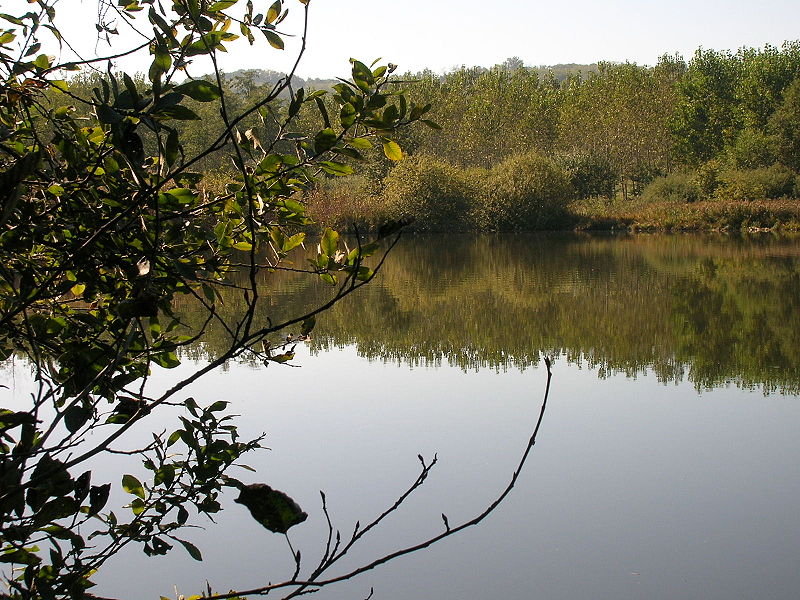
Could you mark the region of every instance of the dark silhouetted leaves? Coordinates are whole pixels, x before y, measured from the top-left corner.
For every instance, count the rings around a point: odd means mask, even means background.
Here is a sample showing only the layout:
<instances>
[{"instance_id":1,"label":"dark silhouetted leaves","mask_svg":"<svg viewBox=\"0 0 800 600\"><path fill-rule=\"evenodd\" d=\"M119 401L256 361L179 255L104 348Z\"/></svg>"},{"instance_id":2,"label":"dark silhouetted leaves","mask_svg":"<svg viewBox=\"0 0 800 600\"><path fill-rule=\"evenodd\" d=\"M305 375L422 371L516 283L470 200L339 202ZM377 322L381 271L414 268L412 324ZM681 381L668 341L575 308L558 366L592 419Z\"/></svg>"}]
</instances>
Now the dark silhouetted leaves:
<instances>
[{"instance_id":1,"label":"dark silhouetted leaves","mask_svg":"<svg viewBox=\"0 0 800 600\"><path fill-rule=\"evenodd\" d=\"M277 533L286 533L289 528L306 520L307 516L295 501L281 491L274 490L265 484L251 484L240 488L240 495L235 501L247 507L255 520L271 531Z\"/></svg>"}]
</instances>

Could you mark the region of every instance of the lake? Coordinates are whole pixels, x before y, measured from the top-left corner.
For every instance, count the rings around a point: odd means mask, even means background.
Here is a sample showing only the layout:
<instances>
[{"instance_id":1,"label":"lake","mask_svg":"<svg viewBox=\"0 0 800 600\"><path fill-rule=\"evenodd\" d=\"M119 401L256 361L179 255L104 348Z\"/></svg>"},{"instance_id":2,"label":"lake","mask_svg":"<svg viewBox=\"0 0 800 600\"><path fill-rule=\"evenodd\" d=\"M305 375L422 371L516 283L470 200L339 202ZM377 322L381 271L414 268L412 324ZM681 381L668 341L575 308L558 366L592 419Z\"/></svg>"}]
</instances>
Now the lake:
<instances>
[{"instance_id":1,"label":"lake","mask_svg":"<svg viewBox=\"0 0 800 600\"><path fill-rule=\"evenodd\" d=\"M537 443L512 493L486 521L423 552L407 556L318 594L336 600L374 600L440 599L479 600L496 596L508 599L795 599L800 588L800 468L800 238L775 236L677 235L602 236L558 235L407 237L392 253L377 279L321 317L310 343L298 348L297 368L239 362L208 377L190 391L199 402L230 399L244 435L265 432L267 450L246 460L258 473L236 472L244 481L263 481L295 498L310 517L288 534L308 567L318 559L327 532L318 492L325 491L332 519L344 536L388 508L420 472L418 455L439 460L425 484L333 574L443 531L442 512L452 526L482 511L507 484L539 414L546 378L543 357L552 357L553 386ZM216 592L255 586L289 577L294 567L284 538L255 525L243 507L231 503L218 520L188 535L204 551L204 563L195 562L179 548L163 559L148 559L138 550L126 553L99 575L95 594L134 598L198 594L209 583ZM269 305L274 321L288 306L311 307L331 292L324 284L285 275L271 275ZM181 373L206 360L225 343L222 332L187 351ZM163 370L155 376L165 386L177 373ZM99 468L119 473L111 460Z\"/></svg>"}]
</instances>

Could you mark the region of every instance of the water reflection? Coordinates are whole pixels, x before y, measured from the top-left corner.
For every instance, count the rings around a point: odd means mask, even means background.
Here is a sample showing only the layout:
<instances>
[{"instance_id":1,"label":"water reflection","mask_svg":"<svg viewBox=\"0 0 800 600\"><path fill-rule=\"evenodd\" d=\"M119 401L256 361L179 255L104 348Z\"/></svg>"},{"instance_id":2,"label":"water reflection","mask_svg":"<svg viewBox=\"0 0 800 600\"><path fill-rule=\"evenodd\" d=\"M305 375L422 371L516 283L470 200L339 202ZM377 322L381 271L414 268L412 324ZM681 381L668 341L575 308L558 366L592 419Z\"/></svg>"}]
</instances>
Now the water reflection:
<instances>
[{"instance_id":1,"label":"water reflection","mask_svg":"<svg viewBox=\"0 0 800 600\"><path fill-rule=\"evenodd\" d=\"M312 563L324 544L326 525L318 500L324 489L338 526L345 532L388 507L417 471L417 454L440 456L439 470L386 528L374 533L359 561L442 531L442 511L454 522L478 513L506 482L537 413L543 373L535 364L541 353L558 354L553 393L539 442L513 494L484 524L425 552L406 557L324 594L331 600L365 599L375 587L375 600L454 597L475 600L497 595L507 598L654 600L755 598L794 599L799 588L800 514L797 510L800 401L790 393L798 389L798 244L790 239L711 236L638 236L634 237L520 236L410 238L396 249L380 278L323 316L310 349L303 349L298 370L235 364L188 390L201 404L225 398L241 419L243 437L267 431L270 450L248 461L260 479L291 494L310 515L292 534L292 542ZM253 526L249 516L229 498L218 522L190 537L206 554L202 565L179 552L157 562L132 549L98 577L100 596L147 597L197 591L207 579L217 590L253 586L293 568L284 540ZM331 289L304 278L264 274L264 288L270 290L262 316L277 322L288 305L293 311L317 304ZM223 348L223 334L218 330L189 351L201 359ZM237 314L236 296L228 296L223 307L227 318ZM747 388L785 392L766 397ZM189 321L196 316L186 304L180 307Z\"/></svg>"},{"instance_id":2,"label":"water reflection","mask_svg":"<svg viewBox=\"0 0 800 600\"><path fill-rule=\"evenodd\" d=\"M407 237L393 252L377 280L333 308L320 319L311 351L355 345L359 354L368 358L414 365L439 365L444 359L466 370L524 368L539 362L542 353L596 368L602 377L621 372L632 378L650 370L663 382L691 381L699 390L733 383L741 387L795 393L800 389L800 244L796 238L683 235L592 236L570 235L458 236ZM261 276L268 293L263 313L274 321L298 309L314 306L330 295L331 288L307 278L274 273ZM193 352L199 358L226 345L221 327ZM226 297L223 311L234 317L238 307L235 297Z\"/></svg>"}]
</instances>

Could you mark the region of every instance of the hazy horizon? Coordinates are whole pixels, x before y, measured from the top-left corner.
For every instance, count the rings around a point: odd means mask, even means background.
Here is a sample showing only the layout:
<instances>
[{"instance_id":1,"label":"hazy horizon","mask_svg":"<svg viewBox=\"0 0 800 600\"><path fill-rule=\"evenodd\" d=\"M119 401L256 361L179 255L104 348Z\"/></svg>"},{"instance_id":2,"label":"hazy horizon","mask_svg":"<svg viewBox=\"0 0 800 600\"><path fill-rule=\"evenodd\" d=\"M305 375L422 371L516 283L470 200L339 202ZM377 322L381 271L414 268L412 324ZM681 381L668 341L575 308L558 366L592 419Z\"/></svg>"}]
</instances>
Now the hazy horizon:
<instances>
[{"instance_id":1,"label":"hazy horizon","mask_svg":"<svg viewBox=\"0 0 800 600\"><path fill-rule=\"evenodd\" d=\"M677 0L667 9L661 2L614 0L601 4L580 0L563 3L522 3L500 0L491 6L474 0L442 0L435 3L407 0L400 5L373 0L309 0L307 50L296 72L302 78L330 78L349 73L348 60L351 56L368 63L379 57L399 65L399 72L414 72L429 69L440 74L464 65L488 67L515 56L531 67L565 64L589 64L600 61L654 65L663 54L679 54L688 60L698 48L735 51L742 47L762 48L768 44L779 47L784 42L800 38L796 25L800 20L800 3L787 0L765 0L758 4L742 0L693 2ZM286 39L285 51L270 50L262 38L253 48L241 42L231 44L229 54L218 54L219 64L226 71L252 68L289 72L298 52L303 23L303 5L297 0L284 1L290 12L281 29L296 37ZM105 43L97 44L93 22L98 12L95 0L57 2L57 21L84 57L105 56L139 43L142 38L118 20L120 34L109 49ZM146 72L150 61L145 53L138 58L116 61L116 68ZM7 13L26 12L28 4L23 0L9 0L3 8ZM196 76L210 71L199 61L189 72ZM265 11L271 2L256 2L256 11ZM91 36L85 33L91 22Z\"/></svg>"}]
</instances>

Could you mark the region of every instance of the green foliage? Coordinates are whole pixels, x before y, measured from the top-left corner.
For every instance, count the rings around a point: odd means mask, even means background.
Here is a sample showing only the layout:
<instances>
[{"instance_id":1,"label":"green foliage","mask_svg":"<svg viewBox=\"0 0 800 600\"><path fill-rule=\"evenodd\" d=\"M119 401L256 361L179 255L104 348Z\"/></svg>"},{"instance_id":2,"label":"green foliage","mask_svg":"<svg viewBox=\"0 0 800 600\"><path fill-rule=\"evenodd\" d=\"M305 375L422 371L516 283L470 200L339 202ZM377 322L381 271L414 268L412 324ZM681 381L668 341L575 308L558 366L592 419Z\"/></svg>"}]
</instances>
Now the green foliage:
<instances>
[{"instance_id":1,"label":"green foliage","mask_svg":"<svg viewBox=\"0 0 800 600\"><path fill-rule=\"evenodd\" d=\"M774 199L791 195L794 189L795 173L783 165L776 164L769 167L756 169L724 171L720 173L720 184L714 192L717 199L748 201L766 199Z\"/></svg>"},{"instance_id":2,"label":"green foliage","mask_svg":"<svg viewBox=\"0 0 800 600\"><path fill-rule=\"evenodd\" d=\"M305 521L308 515L303 511L295 501L282 492L275 490L264 484L252 484L248 486L240 486L240 494L235 501L246 506L255 520L267 529L276 533L285 533L292 527Z\"/></svg>"},{"instance_id":3,"label":"green foliage","mask_svg":"<svg viewBox=\"0 0 800 600\"><path fill-rule=\"evenodd\" d=\"M385 179L383 193L386 213L391 219L410 219L412 227L420 231L457 231L469 227L468 217L476 183L469 180L461 169L427 156L417 155L406 160L396 166Z\"/></svg>"},{"instance_id":4,"label":"green foliage","mask_svg":"<svg viewBox=\"0 0 800 600\"><path fill-rule=\"evenodd\" d=\"M386 178L382 206L388 216L394 219L407 219L411 221L411 227L419 231L498 230L528 230L555 227L564 223L566 205L573 194L568 175L552 161L535 152L513 156L489 169L476 168L462 169L426 156L415 156L395 167Z\"/></svg>"},{"instance_id":5,"label":"green foliage","mask_svg":"<svg viewBox=\"0 0 800 600\"><path fill-rule=\"evenodd\" d=\"M551 160L535 152L513 156L488 170L482 178L479 203L473 205L473 218L478 228L486 230L528 230L557 228L565 223L566 206L574 193L568 175Z\"/></svg>"},{"instance_id":6,"label":"green foliage","mask_svg":"<svg viewBox=\"0 0 800 600\"><path fill-rule=\"evenodd\" d=\"M775 135L776 152L780 161L797 172L800 172L800 76L797 76L785 92L783 102L771 116L768 125L769 131Z\"/></svg>"},{"instance_id":7,"label":"green foliage","mask_svg":"<svg viewBox=\"0 0 800 600\"><path fill-rule=\"evenodd\" d=\"M752 136L768 133L767 126L773 113L782 105L784 95L800 68L800 43L787 41L780 50L768 45L761 49L743 48L735 54L710 50L698 50L678 86L678 99L671 125L675 138L677 159L695 166L719 156L731 146L742 145L733 151L735 161L744 151L746 164L739 165L754 168L752 156L763 162L765 158L758 153L753 155L755 140ZM740 136L743 131L750 129L743 140Z\"/></svg>"},{"instance_id":8,"label":"green foliage","mask_svg":"<svg viewBox=\"0 0 800 600\"><path fill-rule=\"evenodd\" d=\"M331 93L293 88L289 75L270 90L259 89L237 103L216 66L216 55L238 40L254 44L256 32L274 49L284 46L276 26L285 16L284 2L276 0L265 14L254 13L252 3L180 1L163 10L134 0L116 8L152 33L147 80L113 72L62 81L57 73L80 68L37 53L41 34L60 36L54 3L41 0L36 12L1 17L12 25L0 38L0 135L0 357L22 356L31 364L35 390L23 411L0 410L0 561L15 567L8 592L11 598L82 598L97 568L128 544L139 545L148 556L166 554L177 543L198 560L201 552L179 535L198 516L219 513L223 488L244 485L226 474L244 454L260 448L260 438L242 441L223 400L202 408L182 390L207 372L244 353L266 364L291 361L296 342L279 332L296 323L309 333L317 314L371 279L375 272L364 264L382 239L396 235L396 226L380 230L372 244L360 239L351 250L335 231L327 230L315 256L302 268L308 276L337 286L327 300L304 311L292 305L285 320L270 320L256 274L260 268L280 271L284 257L303 242L305 234L296 230L311 223L301 198L319 174L346 175L365 144L382 145L393 160L401 156L395 132L420 119L427 109L407 102L385 66L371 69L353 59L350 80L342 80ZM114 450L134 424L150 421L155 432L165 427L164 406L181 405L179 425L133 453L142 458L145 474L126 474L114 482L93 482L93 459ZM228 332L226 348L218 358L188 375L177 375L167 391L152 391L151 374L180 366L184 347L202 337L212 322ZM247 279L237 290L240 312L222 323L218 311L221 291L240 268ZM295 121L306 112L328 114L320 98L327 95L341 116L312 131L293 132ZM189 297L203 319L190 331L173 308ZM176 82L190 56L195 65L203 60L213 75ZM202 163L222 153L229 172L204 179ZM108 507L112 486L129 497L126 507ZM226 11L240 3L239 34L229 31L234 20ZM185 124L218 122L208 134ZM97 25L110 38L116 32Z\"/></svg>"},{"instance_id":9,"label":"green foliage","mask_svg":"<svg viewBox=\"0 0 800 600\"><path fill-rule=\"evenodd\" d=\"M774 136L769 135L765 132L750 128L746 128L740 132L735 141L726 149L725 156L726 161L733 169L753 169L767 167L775 163L777 159L777 141Z\"/></svg>"},{"instance_id":10,"label":"green foliage","mask_svg":"<svg viewBox=\"0 0 800 600\"><path fill-rule=\"evenodd\" d=\"M655 203L660 201L673 203L684 202L694 202L699 199L700 193L695 179L690 174L681 172L676 172L667 176L659 177L653 180L643 191L642 196L642 201Z\"/></svg>"},{"instance_id":11,"label":"green foliage","mask_svg":"<svg viewBox=\"0 0 800 600\"><path fill-rule=\"evenodd\" d=\"M721 182L720 177L720 173L723 169L723 165L721 161L716 159L712 159L700 165L696 170L693 181L699 190L700 199L709 199L713 197Z\"/></svg>"},{"instance_id":12,"label":"green foliage","mask_svg":"<svg viewBox=\"0 0 800 600\"><path fill-rule=\"evenodd\" d=\"M679 98L671 124L675 139L677 153L685 162L694 165L710 160L722 151L725 145L733 139L737 131L735 88L741 72L741 64L731 54L709 50L698 50L690 63L686 74L678 84Z\"/></svg>"},{"instance_id":13,"label":"green foliage","mask_svg":"<svg viewBox=\"0 0 800 600\"><path fill-rule=\"evenodd\" d=\"M613 169L609 161L597 155L585 154L583 155L574 155L561 159L560 163L569 175L571 184L578 198L583 199L598 196L610 198L613 196L615 187L620 175Z\"/></svg>"}]
</instances>

